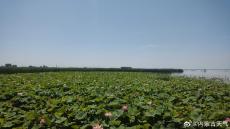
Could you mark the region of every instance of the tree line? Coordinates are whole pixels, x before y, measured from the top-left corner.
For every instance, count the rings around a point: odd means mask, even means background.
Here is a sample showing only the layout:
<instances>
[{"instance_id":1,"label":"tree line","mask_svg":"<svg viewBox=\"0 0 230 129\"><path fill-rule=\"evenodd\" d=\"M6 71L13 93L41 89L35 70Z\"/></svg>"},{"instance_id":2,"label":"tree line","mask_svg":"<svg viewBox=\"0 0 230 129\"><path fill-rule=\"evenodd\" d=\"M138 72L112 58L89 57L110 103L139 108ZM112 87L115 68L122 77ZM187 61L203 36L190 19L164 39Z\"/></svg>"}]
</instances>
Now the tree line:
<instances>
[{"instance_id":1,"label":"tree line","mask_svg":"<svg viewBox=\"0 0 230 129\"><path fill-rule=\"evenodd\" d=\"M0 73L4 74L19 73L28 73L45 72L52 72L69 71L85 71L83 72L92 71L98 72L102 71L117 72L146 72L163 73L182 73L183 71L183 69L154 69L136 68L129 67L111 68L93 68L81 67L83 68L77 67L49 67L45 65L37 67L37 66L19 67L16 65L9 64L5 64L5 66L1 66L0 69Z\"/></svg>"}]
</instances>

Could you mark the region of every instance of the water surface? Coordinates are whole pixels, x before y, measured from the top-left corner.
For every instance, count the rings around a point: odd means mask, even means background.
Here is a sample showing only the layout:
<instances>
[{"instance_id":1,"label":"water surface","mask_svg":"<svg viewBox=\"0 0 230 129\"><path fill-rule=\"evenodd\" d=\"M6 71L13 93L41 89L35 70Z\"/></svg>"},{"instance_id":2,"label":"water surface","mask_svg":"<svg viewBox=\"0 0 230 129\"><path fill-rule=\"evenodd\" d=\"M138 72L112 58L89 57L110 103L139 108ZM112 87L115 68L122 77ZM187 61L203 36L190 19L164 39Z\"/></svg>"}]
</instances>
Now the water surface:
<instances>
[{"instance_id":1,"label":"water surface","mask_svg":"<svg viewBox=\"0 0 230 129\"><path fill-rule=\"evenodd\" d=\"M183 76L194 77L203 77L209 79L220 79L228 83L230 83L230 69L184 69L184 72L182 73L178 73L174 75L178 75Z\"/></svg>"}]
</instances>

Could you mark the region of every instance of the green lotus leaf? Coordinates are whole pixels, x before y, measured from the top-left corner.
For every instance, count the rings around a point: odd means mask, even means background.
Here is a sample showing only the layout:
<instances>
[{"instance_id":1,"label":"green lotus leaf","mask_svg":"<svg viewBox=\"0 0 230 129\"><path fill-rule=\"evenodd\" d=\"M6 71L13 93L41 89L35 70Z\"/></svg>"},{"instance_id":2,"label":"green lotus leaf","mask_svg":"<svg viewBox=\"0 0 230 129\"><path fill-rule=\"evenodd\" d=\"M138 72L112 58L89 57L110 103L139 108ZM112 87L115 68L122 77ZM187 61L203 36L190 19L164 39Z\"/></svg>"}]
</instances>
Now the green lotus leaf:
<instances>
[{"instance_id":1,"label":"green lotus leaf","mask_svg":"<svg viewBox=\"0 0 230 129\"><path fill-rule=\"evenodd\" d=\"M58 120L55 121L55 123L60 124L67 120L68 119L64 117L60 117L56 119Z\"/></svg>"},{"instance_id":2,"label":"green lotus leaf","mask_svg":"<svg viewBox=\"0 0 230 129\"><path fill-rule=\"evenodd\" d=\"M110 125L115 126L119 126L121 123L121 121L117 120L113 120L109 122Z\"/></svg>"},{"instance_id":3,"label":"green lotus leaf","mask_svg":"<svg viewBox=\"0 0 230 129\"><path fill-rule=\"evenodd\" d=\"M25 118L29 121L31 121L37 118L38 117L36 112L34 111L29 111L31 112L26 112L25 114Z\"/></svg>"},{"instance_id":4,"label":"green lotus leaf","mask_svg":"<svg viewBox=\"0 0 230 129\"><path fill-rule=\"evenodd\" d=\"M14 126L14 123L12 121L8 121L8 122L3 123L2 127L5 128L9 128Z\"/></svg>"},{"instance_id":5,"label":"green lotus leaf","mask_svg":"<svg viewBox=\"0 0 230 129\"><path fill-rule=\"evenodd\" d=\"M87 117L87 113L83 112L77 112L75 116L75 119L80 120L82 120L86 118Z\"/></svg>"},{"instance_id":6,"label":"green lotus leaf","mask_svg":"<svg viewBox=\"0 0 230 129\"><path fill-rule=\"evenodd\" d=\"M80 129L80 126L76 125L72 125L71 128L74 129Z\"/></svg>"}]
</instances>

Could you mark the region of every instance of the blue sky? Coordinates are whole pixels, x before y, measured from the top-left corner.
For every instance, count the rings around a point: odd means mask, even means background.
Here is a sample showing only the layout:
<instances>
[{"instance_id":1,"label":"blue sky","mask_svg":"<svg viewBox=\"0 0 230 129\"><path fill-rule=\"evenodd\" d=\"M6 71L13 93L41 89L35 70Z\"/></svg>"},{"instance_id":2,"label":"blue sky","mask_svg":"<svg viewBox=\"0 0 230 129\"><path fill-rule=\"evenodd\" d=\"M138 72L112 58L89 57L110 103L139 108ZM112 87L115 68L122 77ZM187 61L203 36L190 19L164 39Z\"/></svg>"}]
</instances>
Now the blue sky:
<instances>
[{"instance_id":1,"label":"blue sky","mask_svg":"<svg viewBox=\"0 0 230 129\"><path fill-rule=\"evenodd\" d=\"M33 65L38 66L42 65L67 67L71 66L82 67L115 67L126 66L146 68L230 68L230 0L80 0L41 0L37 1L29 0L0 0L0 65L7 63L16 64L20 66L24 66Z\"/></svg>"}]
</instances>

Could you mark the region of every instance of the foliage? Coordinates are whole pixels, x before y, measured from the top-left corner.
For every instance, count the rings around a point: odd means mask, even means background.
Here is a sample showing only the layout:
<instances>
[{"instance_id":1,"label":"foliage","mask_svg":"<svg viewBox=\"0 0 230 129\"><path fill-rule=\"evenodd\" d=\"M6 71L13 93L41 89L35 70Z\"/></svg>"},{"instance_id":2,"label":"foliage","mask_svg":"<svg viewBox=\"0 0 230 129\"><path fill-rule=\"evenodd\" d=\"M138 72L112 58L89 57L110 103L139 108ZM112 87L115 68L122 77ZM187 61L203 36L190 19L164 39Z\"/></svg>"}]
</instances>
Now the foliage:
<instances>
[{"instance_id":1,"label":"foliage","mask_svg":"<svg viewBox=\"0 0 230 129\"><path fill-rule=\"evenodd\" d=\"M31 73L4 75L0 75L0 128L34 128L58 128L89 129L96 125L105 128L132 128L137 129L162 128L183 128L183 122L192 120L193 121L221 121L230 116L230 85L213 80L208 80L180 77L175 77L168 74L138 73L130 72L48 72L46 73Z\"/></svg>"}]
</instances>

